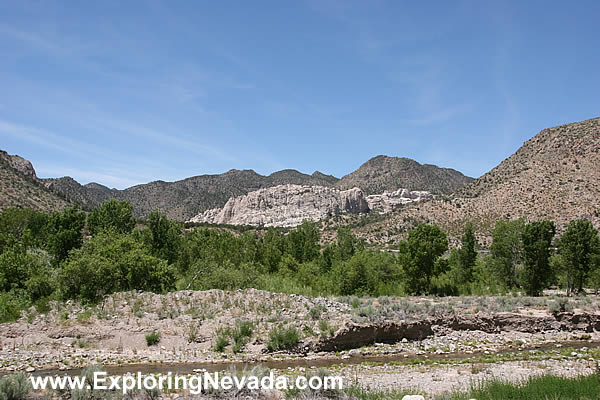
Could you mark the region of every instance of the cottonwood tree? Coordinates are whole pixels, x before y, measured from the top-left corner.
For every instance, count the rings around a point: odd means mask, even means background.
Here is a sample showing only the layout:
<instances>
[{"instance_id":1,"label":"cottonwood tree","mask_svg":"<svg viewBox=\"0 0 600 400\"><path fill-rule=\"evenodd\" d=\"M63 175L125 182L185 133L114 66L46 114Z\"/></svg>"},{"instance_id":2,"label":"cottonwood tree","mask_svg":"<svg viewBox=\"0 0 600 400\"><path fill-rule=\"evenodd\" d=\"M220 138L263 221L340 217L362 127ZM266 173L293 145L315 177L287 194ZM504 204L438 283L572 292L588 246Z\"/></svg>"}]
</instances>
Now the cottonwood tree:
<instances>
[{"instance_id":1,"label":"cottonwood tree","mask_svg":"<svg viewBox=\"0 0 600 400\"><path fill-rule=\"evenodd\" d=\"M493 260L495 274L505 287L509 289L517 286L517 266L522 262L523 252L523 248L522 235L525 228L525 222L521 219L511 221L503 220L497 221L493 234L493 241L490 250Z\"/></svg>"},{"instance_id":2,"label":"cottonwood tree","mask_svg":"<svg viewBox=\"0 0 600 400\"><path fill-rule=\"evenodd\" d=\"M457 257L458 259L458 278L460 283L468 283L473 281L473 273L477 258L477 249L476 251L477 242L475 237L473 225L469 222L465 226L461 242L461 247L458 251Z\"/></svg>"},{"instance_id":3,"label":"cottonwood tree","mask_svg":"<svg viewBox=\"0 0 600 400\"><path fill-rule=\"evenodd\" d=\"M562 258L567 278L567 292L569 295L576 292L581 293L583 290L583 286L593 268L597 267L598 258L600 254L600 238L597 231L590 221L582 220L573 220L569 225L566 231L562 236L559 242L559 248Z\"/></svg>"},{"instance_id":4,"label":"cottonwood tree","mask_svg":"<svg viewBox=\"0 0 600 400\"><path fill-rule=\"evenodd\" d=\"M406 289L412 294L420 294L427 293L430 289L430 283L432 278L443 272L440 267L439 259L448 249L448 240L446 234L437 226L424 224L420 224L410 231L406 241L400 243L400 262L403 267L406 278Z\"/></svg>"},{"instance_id":5,"label":"cottonwood tree","mask_svg":"<svg viewBox=\"0 0 600 400\"><path fill-rule=\"evenodd\" d=\"M131 204L125 201L120 201L113 199L104 202L100 207L93 210L89 215L87 221L87 225L88 229L93 236L101 232L111 230L117 233L130 233L135 227L136 221L132 214L132 208Z\"/></svg>"},{"instance_id":6,"label":"cottonwood tree","mask_svg":"<svg viewBox=\"0 0 600 400\"><path fill-rule=\"evenodd\" d=\"M556 231L554 222L550 221L538 221L526 225L522 235L524 260L523 287L527 295L532 296L539 296L547 286L552 274L549 260L551 252L551 244Z\"/></svg>"}]
</instances>

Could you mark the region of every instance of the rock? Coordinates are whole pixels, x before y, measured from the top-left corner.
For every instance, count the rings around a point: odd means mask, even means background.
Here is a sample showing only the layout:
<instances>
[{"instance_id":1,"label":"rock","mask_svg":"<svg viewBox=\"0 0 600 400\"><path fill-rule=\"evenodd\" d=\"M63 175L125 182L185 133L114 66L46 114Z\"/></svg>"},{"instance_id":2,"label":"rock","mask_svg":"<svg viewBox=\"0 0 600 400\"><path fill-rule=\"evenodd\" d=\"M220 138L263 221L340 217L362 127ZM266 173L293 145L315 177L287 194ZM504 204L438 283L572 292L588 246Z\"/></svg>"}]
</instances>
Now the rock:
<instances>
[{"instance_id":1,"label":"rock","mask_svg":"<svg viewBox=\"0 0 600 400\"><path fill-rule=\"evenodd\" d=\"M392 192L385 191L383 194L368 195L366 199L370 209L377 209L384 213L388 213L402 205L415 202L432 199L433 195L426 191L410 191L407 189L399 189Z\"/></svg>"},{"instance_id":2,"label":"rock","mask_svg":"<svg viewBox=\"0 0 600 400\"><path fill-rule=\"evenodd\" d=\"M38 179L35 171L33 166L31 162L17 155L9 155L7 152L0 150L0 159L6 161L10 167L35 180Z\"/></svg>"},{"instance_id":3,"label":"rock","mask_svg":"<svg viewBox=\"0 0 600 400\"><path fill-rule=\"evenodd\" d=\"M425 398L421 395L406 395L401 399L404 400L425 400Z\"/></svg>"},{"instance_id":4,"label":"rock","mask_svg":"<svg viewBox=\"0 0 600 400\"><path fill-rule=\"evenodd\" d=\"M25 372L30 373L35 372L36 369L33 367L30 366L26 368L25 371Z\"/></svg>"},{"instance_id":5,"label":"rock","mask_svg":"<svg viewBox=\"0 0 600 400\"><path fill-rule=\"evenodd\" d=\"M353 349L349 351L348 354L351 357L359 357L361 355L361 351L358 349Z\"/></svg>"},{"instance_id":6,"label":"rock","mask_svg":"<svg viewBox=\"0 0 600 400\"><path fill-rule=\"evenodd\" d=\"M320 220L332 215L347 213L359 214L368 212L370 210L363 192L357 188L341 191L337 189L319 186L289 185L276 186L255 191L239 197L230 198L223 208L208 210L191 219L190 222L204 222L221 224L265 226L285 227L296 226L306 219L314 221Z\"/></svg>"}]
</instances>

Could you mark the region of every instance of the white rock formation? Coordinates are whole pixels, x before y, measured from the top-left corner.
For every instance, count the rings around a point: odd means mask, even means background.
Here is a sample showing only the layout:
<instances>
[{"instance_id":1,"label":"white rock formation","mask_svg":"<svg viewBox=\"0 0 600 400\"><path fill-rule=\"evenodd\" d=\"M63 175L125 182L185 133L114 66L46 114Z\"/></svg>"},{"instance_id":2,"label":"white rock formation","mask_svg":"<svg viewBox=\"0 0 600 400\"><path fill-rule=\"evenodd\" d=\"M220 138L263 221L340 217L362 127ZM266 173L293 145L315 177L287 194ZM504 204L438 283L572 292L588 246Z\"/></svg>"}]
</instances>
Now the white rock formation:
<instances>
[{"instance_id":1,"label":"white rock formation","mask_svg":"<svg viewBox=\"0 0 600 400\"><path fill-rule=\"evenodd\" d=\"M432 198L429 192L416 191L412 192L402 189L392 192L386 192L379 195L365 196L359 188L354 188L342 191L333 188L318 186L305 186L288 184L258 190L239 197L230 198L223 208L210 209L192 218L188 222L202 222L220 224L266 226L285 227L296 226L306 219L314 221L342 213L349 213L358 214L368 212L372 209L378 209L382 212L388 212L402 204Z\"/></svg>"},{"instance_id":2,"label":"white rock formation","mask_svg":"<svg viewBox=\"0 0 600 400\"><path fill-rule=\"evenodd\" d=\"M381 211L379 212L387 213L400 206L412 202L432 199L433 195L429 192L425 191L410 191L406 189L399 189L392 192L385 191L383 194L370 195L366 198L370 209L376 209Z\"/></svg>"},{"instance_id":3,"label":"white rock formation","mask_svg":"<svg viewBox=\"0 0 600 400\"><path fill-rule=\"evenodd\" d=\"M369 208L365 197L360 189L356 188L343 191L331 188L319 186L305 186L288 184L258 190L239 197L230 198L223 208L217 209L211 209L191 219L190 222L206 222L220 224L268 226L282 227L299 225L305 219L316 221L332 215L347 212L358 214L368 212Z\"/></svg>"}]
</instances>

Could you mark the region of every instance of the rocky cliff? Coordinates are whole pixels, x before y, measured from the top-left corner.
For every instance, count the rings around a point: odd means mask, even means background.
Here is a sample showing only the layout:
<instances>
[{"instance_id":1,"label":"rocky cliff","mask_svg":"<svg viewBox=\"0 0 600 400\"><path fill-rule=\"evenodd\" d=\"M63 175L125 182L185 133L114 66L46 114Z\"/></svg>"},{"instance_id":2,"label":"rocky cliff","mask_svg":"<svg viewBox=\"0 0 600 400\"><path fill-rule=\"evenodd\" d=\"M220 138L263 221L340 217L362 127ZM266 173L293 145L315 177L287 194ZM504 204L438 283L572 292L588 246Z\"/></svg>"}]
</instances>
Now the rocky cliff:
<instances>
[{"instance_id":1,"label":"rocky cliff","mask_svg":"<svg viewBox=\"0 0 600 400\"><path fill-rule=\"evenodd\" d=\"M251 192L246 195L231 198L223 207L208 210L191 219L190 222L200 222L221 224L287 227L299 225L305 219L316 221L334 215L344 213L359 214L368 212L372 209L378 209L383 212L387 212L402 204L432 198L428 192L413 192L403 189L378 195L365 196L360 188L341 190L320 186L290 185L280 185Z\"/></svg>"},{"instance_id":2,"label":"rocky cliff","mask_svg":"<svg viewBox=\"0 0 600 400\"><path fill-rule=\"evenodd\" d=\"M398 190L391 192L386 191L381 194L371 195L367 196L367 201L370 209L378 210L383 213L387 213L405 204L432 199L433 195L426 191L410 191L407 189L398 189Z\"/></svg>"},{"instance_id":3,"label":"rocky cliff","mask_svg":"<svg viewBox=\"0 0 600 400\"><path fill-rule=\"evenodd\" d=\"M21 157L14 155L10 155L4 151L0 151L0 211L13 207L28 208L48 212L62 209L72 204L46 188L37 177L34 169L31 163Z\"/></svg>"},{"instance_id":4,"label":"rocky cliff","mask_svg":"<svg viewBox=\"0 0 600 400\"><path fill-rule=\"evenodd\" d=\"M4 151L0 150L0 160L2 160L10 167L14 169L22 174L35 180L37 180L36 172L31 162L17 155L11 155Z\"/></svg>"}]
</instances>

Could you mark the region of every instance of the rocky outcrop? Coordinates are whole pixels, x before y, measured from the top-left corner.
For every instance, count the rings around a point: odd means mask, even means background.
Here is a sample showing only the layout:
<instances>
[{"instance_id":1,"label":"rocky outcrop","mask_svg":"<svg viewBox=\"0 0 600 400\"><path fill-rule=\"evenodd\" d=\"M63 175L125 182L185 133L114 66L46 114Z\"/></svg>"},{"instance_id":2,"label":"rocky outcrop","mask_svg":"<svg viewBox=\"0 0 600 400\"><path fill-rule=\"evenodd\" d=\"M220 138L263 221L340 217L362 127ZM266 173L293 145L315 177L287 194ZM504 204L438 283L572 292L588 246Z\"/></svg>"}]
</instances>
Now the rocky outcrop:
<instances>
[{"instance_id":1,"label":"rocky outcrop","mask_svg":"<svg viewBox=\"0 0 600 400\"><path fill-rule=\"evenodd\" d=\"M531 316L509 312L505 313L466 315L452 315L442 318L428 318L418 321L387 321L375 323L351 323L339 330L332 336L313 344L313 351L335 351L355 348L376 343L391 343L398 342L404 339L411 340L421 340L433 335L440 327L456 331L480 331L488 333L509 332L515 332L536 333L550 331L575 331L592 332L600 330L600 314L580 313L567 312L541 316Z\"/></svg>"},{"instance_id":2,"label":"rocky outcrop","mask_svg":"<svg viewBox=\"0 0 600 400\"><path fill-rule=\"evenodd\" d=\"M232 198L221 208L210 209L190 220L190 222L199 222L219 224L264 226L289 227L299 225L305 219L316 221L331 216L343 213L362 214L376 208L382 212L388 212L403 204L433 198L429 192L419 191L410 191L402 189L377 195L365 196L360 188L355 188L343 191L329 187L296 185L289 184L257 190L246 195Z\"/></svg>"},{"instance_id":3,"label":"rocky outcrop","mask_svg":"<svg viewBox=\"0 0 600 400\"><path fill-rule=\"evenodd\" d=\"M410 191L407 189L400 189L390 192L386 191L381 194L371 195L367 196L367 201L370 209L377 209L384 213L392 211L402 205L419 201L432 199L433 195L426 191Z\"/></svg>"},{"instance_id":4,"label":"rocky outcrop","mask_svg":"<svg viewBox=\"0 0 600 400\"><path fill-rule=\"evenodd\" d=\"M367 201L361 190L356 188L343 191L321 186L290 185L277 186L258 190L239 197L230 198L223 208L208 210L190 220L190 222L204 222L221 224L265 226L285 227L298 225L307 219L314 221L342 213L351 213L356 214L368 212L369 208Z\"/></svg>"},{"instance_id":5,"label":"rocky outcrop","mask_svg":"<svg viewBox=\"0 0 600 400\"><path fill-rule=\"evenodd\" d=\"M10 167L16 170L24 175L32 178L35 180L37 180L36 172L31 162L17 155L11 155L4 151L0 150L0 159L4 160Z\"/></svg>"}]
</instances>

